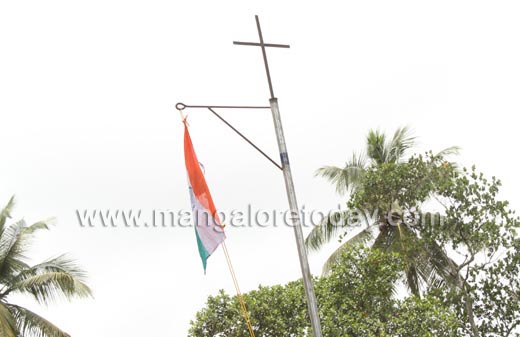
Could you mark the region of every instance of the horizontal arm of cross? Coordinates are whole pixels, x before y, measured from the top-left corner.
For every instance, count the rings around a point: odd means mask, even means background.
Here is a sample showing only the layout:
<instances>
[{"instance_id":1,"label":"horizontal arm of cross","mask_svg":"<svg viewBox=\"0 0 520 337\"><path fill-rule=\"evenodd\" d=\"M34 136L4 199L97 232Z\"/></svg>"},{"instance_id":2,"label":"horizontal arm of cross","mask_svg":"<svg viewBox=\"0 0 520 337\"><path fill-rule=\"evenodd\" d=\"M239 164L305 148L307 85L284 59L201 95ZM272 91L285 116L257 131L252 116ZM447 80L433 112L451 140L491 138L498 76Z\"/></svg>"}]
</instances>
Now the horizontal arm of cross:
<instances>
[{"instance_id":1,"label":"horizontal arm of cross","mask_svg":"<svg viewBox=\"0 0 520 337\"><path fill-rule=\"evenodd\" d=\"M233 41L233 44L236 45L256 46L262 46L262 44L261 43L249 42L245 42ZM263 45L266 47L289 48L290 48L290 45L278 44L265 43Z\"/></svg>"}]
</instances>

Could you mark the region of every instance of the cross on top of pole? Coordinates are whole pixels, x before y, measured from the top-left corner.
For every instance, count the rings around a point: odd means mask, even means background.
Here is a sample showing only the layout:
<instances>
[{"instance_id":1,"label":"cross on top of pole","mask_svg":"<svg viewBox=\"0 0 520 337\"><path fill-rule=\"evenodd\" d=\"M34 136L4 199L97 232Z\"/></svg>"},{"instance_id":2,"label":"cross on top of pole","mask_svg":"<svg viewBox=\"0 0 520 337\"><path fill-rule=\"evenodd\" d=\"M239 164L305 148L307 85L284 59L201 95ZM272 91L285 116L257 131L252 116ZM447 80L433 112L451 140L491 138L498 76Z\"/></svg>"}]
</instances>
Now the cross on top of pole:
<instances>
[{"instance_id":1,"label":"cross on top of pole","mask_svg":"<svg viewBox=\"0 0 520 337\"><path fill-rule=\"evenodd\" d=\"M271 99L275 99L271 78L267 58L265 47L287 48L291 48L289 45L279 44L264 43L264 41L262 33L258 15L255 15L255 17L259 38L260 43L250 42L245 42L233 41L233 44L238 45L255 46L259 46L261 47L264 63L267 77L270 93Z\"/></svg>"}]
</instances>

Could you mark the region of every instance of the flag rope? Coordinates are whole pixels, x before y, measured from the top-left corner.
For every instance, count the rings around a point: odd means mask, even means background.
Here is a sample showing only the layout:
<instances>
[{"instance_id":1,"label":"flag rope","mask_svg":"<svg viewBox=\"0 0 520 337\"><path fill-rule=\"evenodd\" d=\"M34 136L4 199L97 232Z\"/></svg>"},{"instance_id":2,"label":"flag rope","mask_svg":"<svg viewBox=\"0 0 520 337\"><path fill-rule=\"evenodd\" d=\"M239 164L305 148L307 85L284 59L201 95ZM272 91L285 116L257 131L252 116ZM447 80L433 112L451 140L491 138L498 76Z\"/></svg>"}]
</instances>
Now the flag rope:
<instances>
[{"instance_id":1,"label":"flag rope","mask_svg":"<svg viewBox=\"0 0 520 337\"><path fill-rule=\"evenodd\" d=\"M227 248L225 241L221 243L224 253L233 281L239 302L241 307L242 313L246 322L250 336L255 337L254 331L250 321L250 317L245 304L244 298L240 290L236 276Z\"/></svg>"}]
</instances>

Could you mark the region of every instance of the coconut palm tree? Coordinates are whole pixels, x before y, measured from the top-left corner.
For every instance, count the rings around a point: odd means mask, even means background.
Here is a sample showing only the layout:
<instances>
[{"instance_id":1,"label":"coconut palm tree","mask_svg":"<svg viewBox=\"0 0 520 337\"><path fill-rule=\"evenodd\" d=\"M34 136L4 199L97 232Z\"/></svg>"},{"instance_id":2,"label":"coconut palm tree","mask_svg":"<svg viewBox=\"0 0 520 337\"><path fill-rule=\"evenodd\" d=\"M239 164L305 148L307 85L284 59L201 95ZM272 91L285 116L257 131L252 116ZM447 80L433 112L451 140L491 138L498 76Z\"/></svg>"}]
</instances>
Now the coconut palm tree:
<instances>
[{"instance_id":1,"label":"coconut palm tree","mask_svg":"<svg viewBox=\"0 0 520 337\"><path fill-rule=\"evenodd\" d=\"M367 209L360 213L358 219L362 220L363 227L355 233L348 232L349 211L331 213L320 225L314 227L306 239L307 246L312 250L318 250L326 243L341 233L340 242L344 235L350 237L328 258L323 267L323 273L327 274L345 248L357 244L365 244L371 241L372 247L385 251L397 252L406 258L406 283L413 294L420 295L420 284L430 284L450 278L450 272L446 266L452 262L439 246L418 244L418 232L398 221L394 222L391 218L394 214L402 213L398 199L392 200L387 209L380 210L378 205L367 205ZM354 195L363 191L363 178L370 169L388 167L395 168L405 161L407 153L415 144L415 139L407 127L397 128L392 138L388 139L385 135L379 131L370 130L367 136L365 154L354 154L344 167L326 166L319 169L315 174L328 180L334 185L338 193ZM444 150L434 156L436 164L443 161L444 156L457 152L458 148L453 147ZM367 215L378 214L374 219Z\"/></svg>"},{"instance_id":2,"label":"coconut palm tree","mask_svg":"<svg viewBox=\"0 0 520 337\"><path fill-rule=\"evenodd\" d=\"M6 226L7 221L11 216L11 212L14 205L14 199L12 197L0 213L0 337L65 337L70 336L47 320L30 310L10 302L10 294L23 294L31 296L39 303L46 304L55 299L62 298L70 299L74 297L84 297L91 296L91 291L84 281L85 273L70 259L63 255L35 265L29 265L26 261L26 252L31 239L35 233L41 230L48 229L48 221L41 221L28 226L23 219Z\"/></svg>"}]
</instances>

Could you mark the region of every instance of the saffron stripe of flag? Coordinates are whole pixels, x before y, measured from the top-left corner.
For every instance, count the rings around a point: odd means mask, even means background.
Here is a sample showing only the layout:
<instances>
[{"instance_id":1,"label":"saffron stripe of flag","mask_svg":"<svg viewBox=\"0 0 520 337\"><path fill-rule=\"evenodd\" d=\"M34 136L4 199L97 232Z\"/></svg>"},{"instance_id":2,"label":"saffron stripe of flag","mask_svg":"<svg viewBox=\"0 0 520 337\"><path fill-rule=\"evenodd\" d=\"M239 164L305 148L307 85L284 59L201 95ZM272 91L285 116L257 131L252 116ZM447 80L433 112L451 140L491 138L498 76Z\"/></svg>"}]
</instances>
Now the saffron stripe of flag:
<instances>
[{"instance_id":1,"label":"saffron stripe of flag","mask_svg":"<svg viewBox=\"0 0 520 337\"><path fill-rule=\"evenodd\" d=\"M188 176L190 197L192 206L192 212L198 248L205 273L206 270L207 260L217 248L219 244L223 242L225 238L224 232L203 173L195 152L193 146L186 122L184 120L184 148L185 162Z\"/></svg>"}]
</instances>

